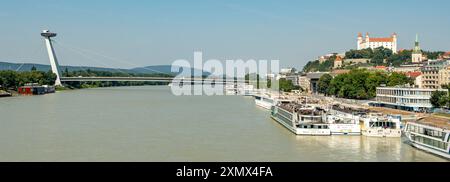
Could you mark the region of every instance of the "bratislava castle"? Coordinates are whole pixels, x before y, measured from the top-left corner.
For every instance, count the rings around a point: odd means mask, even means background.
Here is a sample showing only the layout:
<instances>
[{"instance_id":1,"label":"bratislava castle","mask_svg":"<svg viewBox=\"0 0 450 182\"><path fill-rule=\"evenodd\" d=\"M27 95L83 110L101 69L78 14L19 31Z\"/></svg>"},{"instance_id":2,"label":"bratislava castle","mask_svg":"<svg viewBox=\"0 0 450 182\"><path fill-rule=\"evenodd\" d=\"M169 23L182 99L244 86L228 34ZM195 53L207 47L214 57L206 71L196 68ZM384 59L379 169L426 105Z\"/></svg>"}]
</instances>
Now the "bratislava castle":
<instances>
[{"instance_id":1,"label":"bratislava castle","mask_svg":"<svg viewBox=\"0 0 450 182\"><path fill-rule=\"evenodd\" d=\"M373 38L369 36L369 33L367 33L364 39L361 33L358 34L357 45L357 49L359 50L369 48L374 49L379 47L383 47L389 49L390 49L395 53L397 53L397 34L395 33L392 34L391 37L379 38Z\"/></svg>"}]
</instances>

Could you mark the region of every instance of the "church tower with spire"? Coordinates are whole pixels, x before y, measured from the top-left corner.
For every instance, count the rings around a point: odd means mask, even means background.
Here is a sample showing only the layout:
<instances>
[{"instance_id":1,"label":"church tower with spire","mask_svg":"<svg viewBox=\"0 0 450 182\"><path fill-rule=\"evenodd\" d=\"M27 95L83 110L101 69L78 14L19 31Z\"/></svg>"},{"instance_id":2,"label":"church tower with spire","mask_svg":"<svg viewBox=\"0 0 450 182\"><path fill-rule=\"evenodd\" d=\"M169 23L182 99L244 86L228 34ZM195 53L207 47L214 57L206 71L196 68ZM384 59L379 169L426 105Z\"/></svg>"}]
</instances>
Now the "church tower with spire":
<instances>
[{"instance_id":1,"label":"church tower with spire","mask_svg":"<svg viewBox=\"0 0 450 182\"><path fill-rule=\"evenodd\" d=\"M416 33L416 37L415 46L412 53L412 63L421 63L423 60L423 56L419 43L418 36Z\"/></svg>"}]
</instances>

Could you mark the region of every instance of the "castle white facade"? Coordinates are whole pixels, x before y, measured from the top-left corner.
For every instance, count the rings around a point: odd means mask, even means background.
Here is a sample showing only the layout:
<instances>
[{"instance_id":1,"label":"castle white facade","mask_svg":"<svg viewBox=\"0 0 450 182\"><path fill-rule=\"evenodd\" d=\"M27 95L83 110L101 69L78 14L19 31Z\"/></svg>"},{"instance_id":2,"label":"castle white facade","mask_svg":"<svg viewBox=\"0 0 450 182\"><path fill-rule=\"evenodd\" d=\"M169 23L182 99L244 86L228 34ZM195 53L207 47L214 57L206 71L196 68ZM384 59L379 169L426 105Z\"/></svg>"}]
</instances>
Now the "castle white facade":
<instances>
[{"instance_id":1,"label":"castle white facade","mask_svg":"<svg viewBox=\"0 0 450 182\"><path fill-rule=\"evenodd\" d=\"M368 35L370 34L368 32L364 38L361 33L358 34L357 43L357 48L358 50L370 48L373 49L380 47L383 47L389 49L393 51L393 53L397 53L397 34L395 33L392 34L391 37L381 38L372 38Z\"/></svg>"}]
</instances>

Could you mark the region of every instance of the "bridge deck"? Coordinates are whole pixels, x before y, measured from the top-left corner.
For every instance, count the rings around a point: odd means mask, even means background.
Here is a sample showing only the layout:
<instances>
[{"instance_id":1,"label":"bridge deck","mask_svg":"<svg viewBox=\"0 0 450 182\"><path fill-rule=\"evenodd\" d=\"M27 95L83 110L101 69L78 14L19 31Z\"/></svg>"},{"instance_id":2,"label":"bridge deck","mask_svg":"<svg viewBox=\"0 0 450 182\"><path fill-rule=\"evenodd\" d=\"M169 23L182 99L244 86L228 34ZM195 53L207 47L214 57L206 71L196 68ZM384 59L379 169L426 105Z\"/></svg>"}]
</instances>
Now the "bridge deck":
<instances>
[{"instance_id":1,"label":"bridge deck","mask_svg":"<svg viewBox=\"0 0 450 182\"><path fill-rule=\"evenodd\" d=\"M206 78L208 79L200 78L183 78L163 77L61 77L61 81L66 82L85 82L94 81L122 81L141 82L145 81L158 82L182 82L187 83L192 82L199 83L203 82L204 83L209 83L213 82L218 83L243 83L247 82L244 80L224 79L216 78L218 79ZM246 81L252 83L257 81ZM266 81L262 81L260 83L264 82Z\"/></svg>"}]
</instances>

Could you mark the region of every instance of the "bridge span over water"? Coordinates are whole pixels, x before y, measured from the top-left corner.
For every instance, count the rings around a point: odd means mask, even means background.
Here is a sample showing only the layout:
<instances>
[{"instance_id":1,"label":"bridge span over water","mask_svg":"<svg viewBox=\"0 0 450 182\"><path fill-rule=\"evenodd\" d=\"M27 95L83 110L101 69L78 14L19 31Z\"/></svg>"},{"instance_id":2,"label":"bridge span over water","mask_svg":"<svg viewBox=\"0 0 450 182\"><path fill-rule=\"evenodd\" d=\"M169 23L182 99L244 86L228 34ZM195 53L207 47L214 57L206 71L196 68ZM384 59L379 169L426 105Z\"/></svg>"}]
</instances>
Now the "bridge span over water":
<instances>
[{"instance_id":1,"label":"bridge span over water","mask_svg":"<svg viewBox=\"0 0 450 182\"><path fill-rule=\"evenodd\" d=\"M232 79L213 78L187 77L183 78L175 77L63 77L62 75L52 42L52 38L57 36L57 34L48 30L44 30L40 35L44 38L51 66L52 71L57 77L55 81L55 85L61 86L63 82L82 82L105 81L117 81L140 82L155 82L178 83L183 83L206 84L233 84L256 83L256 81L246 81L242 79Z\"/></svg>"},{"instance_id":2,"label":"bridge span over water","mask_svg":"<svg viewBox=\"0 0 450 182\"><path fill-rule=\"evenodd\" d=\"M62 82L82 82L105 81L117 81L140 82L155 82L178 83L195 83L199 84L201 83L206 84L204 83L211 84L209 83L220 84L224 84L251 83L255 81L236 80L232 79L214 79L208 78L210 79L204 78L180 78L174 77L176 78L170 77L61 77L60 80Z\"/></svg>"}]
</instances>

